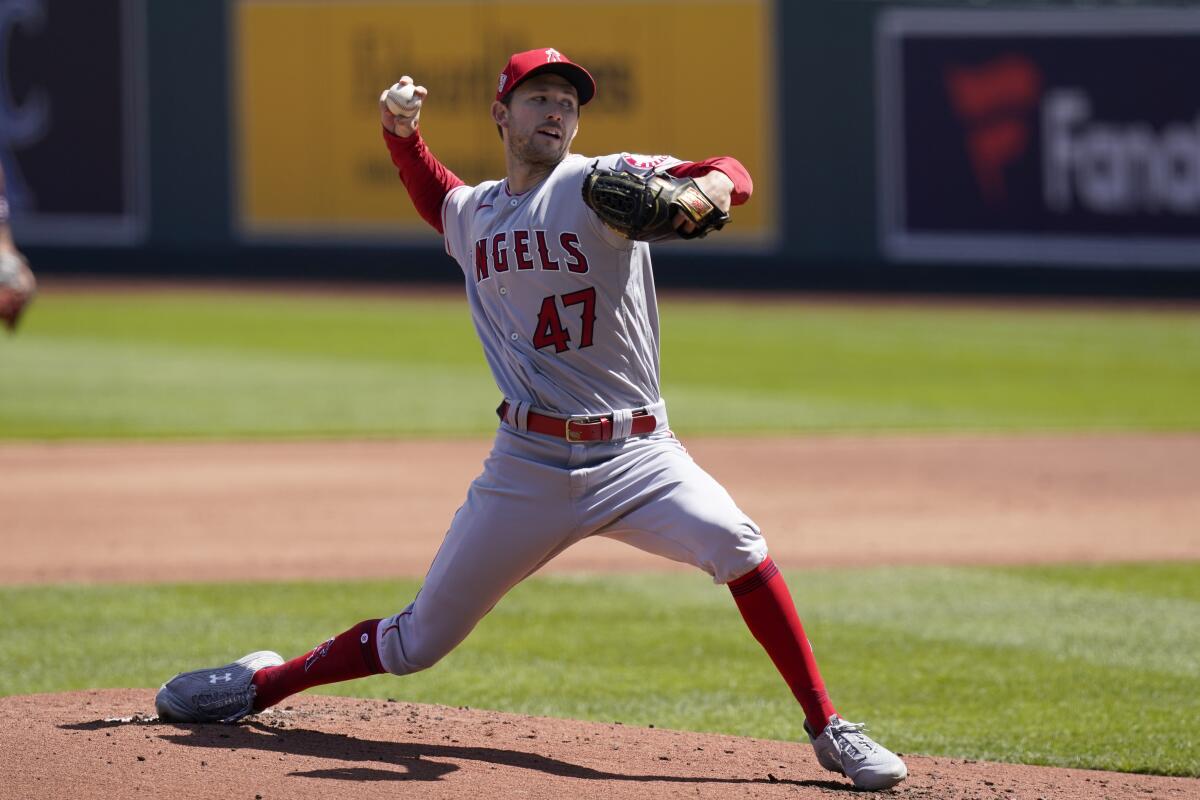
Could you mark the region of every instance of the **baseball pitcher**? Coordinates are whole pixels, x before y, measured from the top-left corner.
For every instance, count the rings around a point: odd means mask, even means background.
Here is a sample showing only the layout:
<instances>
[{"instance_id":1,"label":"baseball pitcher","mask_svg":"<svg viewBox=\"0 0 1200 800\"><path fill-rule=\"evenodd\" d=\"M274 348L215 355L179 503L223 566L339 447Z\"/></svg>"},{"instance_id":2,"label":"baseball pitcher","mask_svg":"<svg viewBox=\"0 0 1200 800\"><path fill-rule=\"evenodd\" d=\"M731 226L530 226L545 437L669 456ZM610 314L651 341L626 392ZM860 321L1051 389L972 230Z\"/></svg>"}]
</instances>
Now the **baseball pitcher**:
<instances>
[{"instance_id":1,"label":"baseball pitcher","mask_svg":"<svg viewBox=\"0 0 1200 800\"><path fill-rule=\"evenodd\" d=\"M503 145L507 172L503 179L467 186L437 160L420 134L420 116L429 93L406 76L379 98L383 137L403 183L420 215L444 236L446 252L459 264L472 319L500 395L495 446L455 516L416 599L397 614L360 623L291 661L262 650L223 667L181 673L161 687L155 704L163 720L233 722L313 686L384 672L405 675L429 668L457 646L508 591L578 540L601 535L702 569L729 589L751 633L762 644L798 701L819 763L865 789L891 788L907 775L903 761L865 735L862 724L843 721L829 698L783 577L769 556L760 530L717 482L696 464L672 434L659 382L659 322L649 241L704 236L729 222L729 209L751 198L752 180L738 160L724 156L699 161L623 153L586 157L571 152L583 109L598 90L590 74L553 47L513 54L499 77L490 112Z\"/></svg>"}]
</instances>

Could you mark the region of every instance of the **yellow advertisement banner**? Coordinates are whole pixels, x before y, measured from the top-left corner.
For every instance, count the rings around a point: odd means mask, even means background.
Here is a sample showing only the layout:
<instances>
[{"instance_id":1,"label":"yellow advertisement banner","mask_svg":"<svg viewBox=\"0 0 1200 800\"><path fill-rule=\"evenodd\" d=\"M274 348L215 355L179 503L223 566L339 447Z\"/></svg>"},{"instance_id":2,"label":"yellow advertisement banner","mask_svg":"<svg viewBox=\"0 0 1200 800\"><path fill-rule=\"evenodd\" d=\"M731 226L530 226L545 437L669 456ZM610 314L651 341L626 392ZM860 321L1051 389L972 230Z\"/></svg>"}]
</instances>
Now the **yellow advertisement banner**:
<instances>
[{"instance_id":1,"label":"yellow advertisement banner","mask_svg":"<svg viewBox=\"0 0 1200 800\"><path fill-rule=\"evenodd\" d=\"M512 52L553 45L592 73L599 87L595 99L584 108L573 151L587 155L624 152L673 155L689 161L727 154L742 160L754 178L756 199L734 212L735 222L717 238L726 242L769 244L777 238L776 178L778 172L772 0L620 2L500 2L496 0L433 2L323 2L243 0L234 4L235 207L240 233L251 237L349 239L372 236L400 239L437 235L414 212L381 139L377 103L380 93L405 73L429 89L421 120L422 135L438 158L468 184L504 177L503 148L489 114L498 75Z\"/></svg>"}]
</instances>

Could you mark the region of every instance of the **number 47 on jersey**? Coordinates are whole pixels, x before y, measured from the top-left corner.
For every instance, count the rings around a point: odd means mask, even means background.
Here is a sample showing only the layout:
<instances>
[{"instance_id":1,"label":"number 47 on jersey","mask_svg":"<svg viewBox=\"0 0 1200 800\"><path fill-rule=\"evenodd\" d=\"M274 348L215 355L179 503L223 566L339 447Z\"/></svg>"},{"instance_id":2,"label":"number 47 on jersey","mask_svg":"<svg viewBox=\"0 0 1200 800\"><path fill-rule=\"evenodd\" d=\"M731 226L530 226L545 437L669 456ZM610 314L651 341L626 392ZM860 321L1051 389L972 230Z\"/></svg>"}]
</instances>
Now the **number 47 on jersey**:
<instances>
[{"instance_id":1,"label":"number 47 on jersey","mask_svg":"<svg viewBox=\"0 0 1200 800\"><path fill-rule=\"evenodd\" d=\"M581 305L580 311L582 326L578 348L582 349L592 345L595 319L596 292L594 286L559 296L551 295L543 299L539 313L536 327L532 341L536 349L553 346L557 354L569 349L568 344L571 340L570 334L563 324L559 311L559 302L565 311Z\"/></svg>"}]
</instances>

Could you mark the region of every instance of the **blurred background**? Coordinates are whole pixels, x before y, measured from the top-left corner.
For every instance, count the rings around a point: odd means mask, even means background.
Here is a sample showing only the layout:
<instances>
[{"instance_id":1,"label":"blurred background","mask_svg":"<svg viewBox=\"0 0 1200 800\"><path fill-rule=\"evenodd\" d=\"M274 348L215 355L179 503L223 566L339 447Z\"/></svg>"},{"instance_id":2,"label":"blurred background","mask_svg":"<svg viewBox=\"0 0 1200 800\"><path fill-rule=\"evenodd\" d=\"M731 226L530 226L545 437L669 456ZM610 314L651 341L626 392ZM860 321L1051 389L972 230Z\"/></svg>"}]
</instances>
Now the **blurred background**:
<instances>
[{"instance_id":1,"label":"blurred background","mask_svg":"<svg viewBox=\"0 0 1200 800\"><path fill-rule=\"evenodd\" d=\"M755 176L756 196L724 234L701 246L656 254L659 281L666 285L890 291L1195 296L1200 288L1200 85L1185 77L1200 73L1200 11L1187 3L916 3L742 0L627 2L280 2L260 0L0 0L0 157L8 176L16 239L40 275L150 276L460 281L435 233L418 220L379 140L376 106L379 93L404 73L430 88L422 129L439 157L469 183L502 175L501 151L487 113L496 75L511 52L544 45L560 48L595 74L600 93L583 114L577 152L667 152L689 160L731 153Z\"/></svg>"}]
</instances>

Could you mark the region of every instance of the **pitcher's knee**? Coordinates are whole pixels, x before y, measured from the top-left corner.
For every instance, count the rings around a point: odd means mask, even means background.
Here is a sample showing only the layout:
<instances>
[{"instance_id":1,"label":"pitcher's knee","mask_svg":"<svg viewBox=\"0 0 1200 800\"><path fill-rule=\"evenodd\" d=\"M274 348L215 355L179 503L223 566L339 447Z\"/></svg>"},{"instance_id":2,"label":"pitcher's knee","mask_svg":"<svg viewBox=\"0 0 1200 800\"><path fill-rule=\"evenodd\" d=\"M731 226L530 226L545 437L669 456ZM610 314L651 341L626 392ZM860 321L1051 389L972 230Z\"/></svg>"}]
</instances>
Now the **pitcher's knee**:
<instances>
[{"instance_id":1,"label":"pitcher's knee","mask_svg":"<svg viewBox=\"0 0 1200 800\"><path fill-rule=\"evenodd\" d=\"M767 557L766 542L756 526L747 521L728 527L713 527L701 538L702 546L697 551L700 566L713 577L715 583L726 583L752 570Z\"/></svg>"},{"instance_id":2,"label":"pitcher's knee","mask_svg":"<svg viewBox=\"0 0 1200 800\"><path fill-rule=\"evenodd\" d=\"M464 637L446 636L447 632L423 630L414 623L411 605L405 611L380 621L378 640L380 663L388 673L399 675L407 675L427 669L433 666L452 650Z\"/></svg>"}]
</instances>

